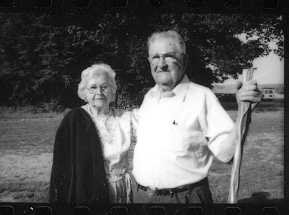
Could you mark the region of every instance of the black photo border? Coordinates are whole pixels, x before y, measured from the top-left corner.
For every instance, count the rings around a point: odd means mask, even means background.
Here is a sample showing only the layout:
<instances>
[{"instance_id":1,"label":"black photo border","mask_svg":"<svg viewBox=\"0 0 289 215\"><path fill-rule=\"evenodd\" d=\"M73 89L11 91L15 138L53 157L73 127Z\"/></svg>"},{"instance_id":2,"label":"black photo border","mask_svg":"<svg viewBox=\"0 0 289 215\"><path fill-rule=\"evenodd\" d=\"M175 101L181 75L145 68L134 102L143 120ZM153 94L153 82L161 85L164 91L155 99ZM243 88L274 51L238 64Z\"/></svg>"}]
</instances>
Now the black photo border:
<instances>
[{"instance_id":1,"label":"black photo border","mask_svg":"<svg viewBox=\"0 0 289 215\"><path fill-rule=\"evenodd\" d=\"M285 90L284 109L284 199L270 204L228 204L198 205L142 205L138 204L126 205L104 205L99 207L89 206L77 206L60 204L52 205L45 203L20 203L0 202L0 214L63 214L118 214L137 214L152 214L187 214L195 212L197 214L273 214L289 214L289 146L287 142L289 133L288 114L288 80L289 78L287 73L289 52L288 54L289 5L288 0L185 0L89 0L9 0L5 0L0 2L0 12L24 12L30 13L30 12L54 14L58 22L63 22L63 15L72 11L77 11L80 17L86 16L84 14L108 10L123 11L134 11L141 16L147 13L154 13L168 11L172 11L176 13L188 12L205 13L224 13L271 14L279 14L283 16L284 36L284 86Z\"/></svg>"}]
</instances>

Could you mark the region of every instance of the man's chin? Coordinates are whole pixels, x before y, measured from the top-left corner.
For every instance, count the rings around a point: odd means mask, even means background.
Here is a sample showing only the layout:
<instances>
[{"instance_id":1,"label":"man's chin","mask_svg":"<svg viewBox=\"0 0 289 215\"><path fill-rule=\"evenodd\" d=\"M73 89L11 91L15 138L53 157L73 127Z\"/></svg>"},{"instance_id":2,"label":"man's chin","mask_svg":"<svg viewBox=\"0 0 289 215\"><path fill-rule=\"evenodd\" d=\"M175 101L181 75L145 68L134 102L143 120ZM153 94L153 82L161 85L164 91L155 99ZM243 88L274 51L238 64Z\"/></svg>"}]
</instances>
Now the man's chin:
<instances>
[{"instance_id":1,"label":"man's chin","mask_svg":"<svg viewBox=\"0 0 289 215\"><path fill-rule=\"evenodd\" d=\"M160 81L156 82L157 85L162 88L171 89L173 88L173 83L169 81Z\"/></svg>"},{"instance_id":2,"label":"man's chin","mask_svg":"<svg viewBox=\"0 0 289 215\"><path fill-rule=\"evenodd\" d=\"M155 78L155 82L158 83L167 84L165 83L169 84L171 82L171 78L166 74L158 74Z\"/></svg>"}]
</instances>

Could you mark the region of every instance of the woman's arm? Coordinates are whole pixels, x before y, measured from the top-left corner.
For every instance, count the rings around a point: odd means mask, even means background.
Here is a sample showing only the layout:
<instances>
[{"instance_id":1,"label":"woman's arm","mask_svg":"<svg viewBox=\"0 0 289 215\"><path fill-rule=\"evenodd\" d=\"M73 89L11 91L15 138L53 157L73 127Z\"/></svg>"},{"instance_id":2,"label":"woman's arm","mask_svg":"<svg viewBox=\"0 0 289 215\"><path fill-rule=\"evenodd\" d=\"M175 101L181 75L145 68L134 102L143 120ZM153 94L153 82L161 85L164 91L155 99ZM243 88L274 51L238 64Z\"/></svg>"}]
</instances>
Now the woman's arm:
<instances>
[{"instance_id":1,"label":"woman's arm","mask_svg":"<svg viewBox=\"0 0 289 215\"><path fill-rule=\"evenodd\" d=\"M72 173L71 156L71 140L70 142L71 134L71 127L69 121L69 113L62 121L56 133L54 146L53 153L53 160L51 174L49 192L49 202L70 202L72 194L71 192L72 182Z\"/></svg>"},{"instance_id":2,"label":"woman's arm","mask_svg":"<svg viewBox=\"0 0 289 215\"><path fill-rule=\"evenodd\" d=\"M131 118L132 126L135 132L137 129L139 118L139 109L135 108L131 111Z\"/></svg>"}]
</instances>

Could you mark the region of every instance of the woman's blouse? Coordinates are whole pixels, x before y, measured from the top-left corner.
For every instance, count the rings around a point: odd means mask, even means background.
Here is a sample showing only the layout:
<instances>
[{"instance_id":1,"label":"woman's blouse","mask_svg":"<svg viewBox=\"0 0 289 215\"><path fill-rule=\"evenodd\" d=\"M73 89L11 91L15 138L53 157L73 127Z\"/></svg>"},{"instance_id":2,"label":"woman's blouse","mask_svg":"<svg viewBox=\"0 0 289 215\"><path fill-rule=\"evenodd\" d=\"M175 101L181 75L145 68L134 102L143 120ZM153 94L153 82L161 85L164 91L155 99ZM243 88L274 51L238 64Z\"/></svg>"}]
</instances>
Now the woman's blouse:
<instances>
[{"instance_id":1,"label":"woman's blouse","mask_svg":"<svg viewBox=\"0 0 289 215\"><path fill-rule=\"evenodd\" d=\"M81 107L87 111L92 118L97 128L102 144L105 167L107 178L110 184L110 195L114 202L120 203L123 202L130 202L132 197L131 196L131 183L130 178L128 172L129 167L129 163L128 156L131 143L132 128L131 123L131 113L127 112L117 115L112 113L107 115L97 115L88 104Z\"/></svg>"}]
</instances>

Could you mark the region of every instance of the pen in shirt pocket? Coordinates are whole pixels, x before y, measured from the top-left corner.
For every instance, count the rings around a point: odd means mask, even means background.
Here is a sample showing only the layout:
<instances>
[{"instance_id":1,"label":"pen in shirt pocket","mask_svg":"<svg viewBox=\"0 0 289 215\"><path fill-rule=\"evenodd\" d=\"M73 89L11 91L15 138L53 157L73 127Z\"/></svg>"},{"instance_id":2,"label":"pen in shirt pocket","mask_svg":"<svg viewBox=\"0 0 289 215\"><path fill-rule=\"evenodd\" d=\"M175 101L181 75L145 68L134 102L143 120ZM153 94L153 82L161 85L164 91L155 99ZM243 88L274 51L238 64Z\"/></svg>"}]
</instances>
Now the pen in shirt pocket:
<instances>
[{"instance_id":1,"label":"pen in shirt pocket","mask_svg":"<svg viewBox=\"0 0 289 215\"><path fill-rule=\"evenodd\" d=\"M173 120L172 124L174 125L178 125L179 124L175 121L177 120Z\"/></svg>"}]
</instances>

